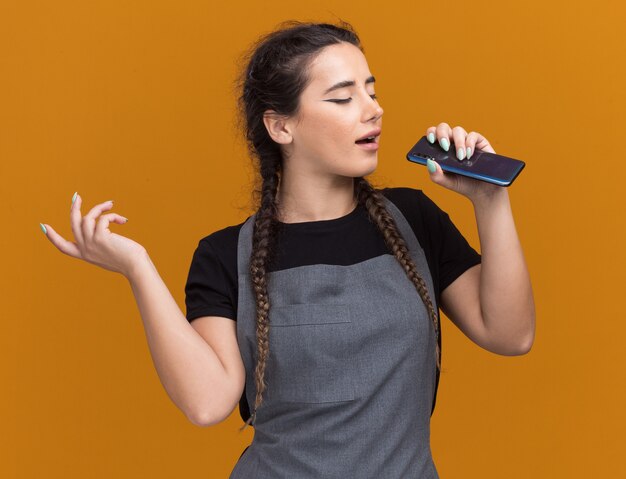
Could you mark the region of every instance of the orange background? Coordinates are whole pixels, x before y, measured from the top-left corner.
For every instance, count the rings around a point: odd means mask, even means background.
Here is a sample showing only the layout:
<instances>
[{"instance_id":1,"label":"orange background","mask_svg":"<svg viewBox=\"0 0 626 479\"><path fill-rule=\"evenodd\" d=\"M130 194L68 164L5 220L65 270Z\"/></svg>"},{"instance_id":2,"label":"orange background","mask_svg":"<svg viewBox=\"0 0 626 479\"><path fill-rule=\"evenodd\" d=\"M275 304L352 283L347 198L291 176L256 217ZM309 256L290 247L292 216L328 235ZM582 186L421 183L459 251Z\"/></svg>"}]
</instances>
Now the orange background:
<instances>
[{"instance_id":1,"label":"orange background","mask_svg":"<svg viewBox=\"0 0 626 479\"><path fill-rule=\"evenodd\" d=\"M626 151L623 139L625 106L624 7L617 0L588 2L491 1L407 2L320 1L310 6L282 0L272 2L76 1L35 2L5 2L0 8L0 170L3 219L0 250L2 265L1 397L0 476L14 478L207 477L226 478L252 435L250 427L241 435L238 409L223 423L206 429L192 425L169 399L156 374L132 292L124 277L59 253L40 231L39 222L50 224L70 240L69 205L76 189L84 199L83 215L98 202L115 199L114 211L130 218L129 224L112 228L144 245L179 305L184 309L184 283L198 239L220 228L243 221L249 214L253 170L235 126L233 83L237 59L253 40L283 20L350 21L360 34L385 114L378 169L370 178L377 185L419 187L446 211L476 249L479 243L471 202L430 182L425 168L406 161L405 154L428 127L442 121L484 134L497 152L527 161L527 167L509 190L517 228L532 277L537 309L536 341L529 355L513 357L498 356L475 345L448 320L443 319L443 369L432 427L432 453L441 478L549 478L625 477L623 457L626 395L623 340L626 333L621 270L625 267L623 193Z\"/></svg>"}]
</instances>

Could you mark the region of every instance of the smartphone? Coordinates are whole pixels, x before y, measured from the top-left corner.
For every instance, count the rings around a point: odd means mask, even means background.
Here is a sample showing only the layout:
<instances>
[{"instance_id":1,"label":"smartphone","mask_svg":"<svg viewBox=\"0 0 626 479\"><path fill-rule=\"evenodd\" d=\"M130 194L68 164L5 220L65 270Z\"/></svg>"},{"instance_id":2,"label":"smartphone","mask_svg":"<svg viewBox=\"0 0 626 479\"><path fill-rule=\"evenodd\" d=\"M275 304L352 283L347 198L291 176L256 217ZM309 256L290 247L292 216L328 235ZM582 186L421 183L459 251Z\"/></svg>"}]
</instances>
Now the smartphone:
<instances>
[{"instance_id":1,"label":"smartphone","mask_svg":"<svg viewBox=\"0 0 626 479\"><path fill-rule=\"evenodd\" d=\"M444 172L449 172L506 187L510 186L525 166L525 162L498 154L486 152L476 148L469 159L458 160L453 142L447 152L440 146L437 140L432 145L424 135L411 149L407 154L407 159L412 162L425 165L428 158L438 163Z\"/></svg>"}]
</instances>

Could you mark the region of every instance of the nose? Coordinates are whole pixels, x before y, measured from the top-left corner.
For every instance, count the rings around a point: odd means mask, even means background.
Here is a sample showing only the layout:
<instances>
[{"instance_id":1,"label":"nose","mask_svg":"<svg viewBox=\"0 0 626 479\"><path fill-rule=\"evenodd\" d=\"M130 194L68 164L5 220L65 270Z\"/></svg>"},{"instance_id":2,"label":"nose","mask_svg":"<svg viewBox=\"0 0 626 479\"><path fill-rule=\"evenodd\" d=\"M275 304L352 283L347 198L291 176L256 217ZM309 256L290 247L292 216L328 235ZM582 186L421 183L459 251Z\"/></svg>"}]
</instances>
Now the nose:
<instances>
[{"instance_id":1,"label":"nose","mask_svg":"<svg viewBox=\"0 0 626 479\"><path fill-rule=\"evenodd\" d=\"M382 107L379 104L377 100L370 97L367 97L371 100L367 104L366 113L366 117L368 120L372 120L376 121L383 115L384 111Z\"/></svg>"},{"instance_id":2,"label":"nose","mask_svg":"<svg viewBox=\"0 0 626 479\"><path fill-rule=\"evenodd\" d=\"M375 112L373 116L374 119L377 120L383 115L384 111L382 107L376 102L376 108Z\"/></svg>"}]
</instances>

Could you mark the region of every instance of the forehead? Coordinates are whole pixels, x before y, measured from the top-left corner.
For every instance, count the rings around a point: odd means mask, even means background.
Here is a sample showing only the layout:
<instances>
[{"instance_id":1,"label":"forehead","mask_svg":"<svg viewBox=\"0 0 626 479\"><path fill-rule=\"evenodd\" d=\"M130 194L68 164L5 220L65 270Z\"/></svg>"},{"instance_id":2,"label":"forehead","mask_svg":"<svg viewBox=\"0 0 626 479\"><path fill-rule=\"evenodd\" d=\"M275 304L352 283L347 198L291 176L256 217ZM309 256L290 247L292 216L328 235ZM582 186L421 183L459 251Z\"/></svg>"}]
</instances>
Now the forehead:
<instances>
[{"instance_id":1,"label":"forehead","mask_svg":"<svg viewBox=\"0 0 626 479\"><path fill-rule=\"evenodd\" d=\"M370 76L369 67L364 55L359 48L349 43L343 42L341 43L328 46L323 49L312 62L309 71L310 81L309 85L310 89L317 91L322 91L340 81L349 80L353 80L360 84L365 81L366 78Z\"/></svg>"}]
</instances>

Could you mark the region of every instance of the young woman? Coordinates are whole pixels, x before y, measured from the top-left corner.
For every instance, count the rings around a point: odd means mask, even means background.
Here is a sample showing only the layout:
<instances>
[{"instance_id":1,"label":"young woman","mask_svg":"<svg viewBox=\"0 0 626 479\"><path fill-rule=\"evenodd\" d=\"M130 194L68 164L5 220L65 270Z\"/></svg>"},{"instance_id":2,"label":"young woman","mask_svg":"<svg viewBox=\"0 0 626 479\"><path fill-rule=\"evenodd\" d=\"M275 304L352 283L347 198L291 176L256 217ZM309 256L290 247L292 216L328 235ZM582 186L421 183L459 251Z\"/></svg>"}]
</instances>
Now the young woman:
<instances>
[{"instance_id":1,"label":"young woman","mask_svg":"<svg viewBox=\"0 0 626 479\"><path fill-rule=\"evenodd\" d=\"M374 81L358 37L349 24L332 25L289 22L255 43L239 80L242 125L252 157L257 159L261 180L259 208L243 222L202 237L194 253L185 290L187 313L184 317L142 246L107 229L110 222L124 224L125 218L110 211L111 202L99 204L81 218L81 197L75 194L70 213L75 243L42 226L51 242L65 253L127 276L136 298L157 372L174 403L197 425L214 425L227 418L238 404L242 419L255 427L254 440L241 456L230 478L438 478L430 449L430 417L434 408L440 368L439 308L476 344L497 354L514 355L528 353L534 338L534 303L528 272L515 229L507 189L443 172L435 163L429 164L430 180L470 199L475 209L482 257L466 242L449 217L420 190L410 187L376 189L364 178L376 169L383 111L375 95ZM454 144L460 162L478 149L494 152L484 135L441 123L425 130L430 141L447 150Z\"/></svg>"}]
</instances>

